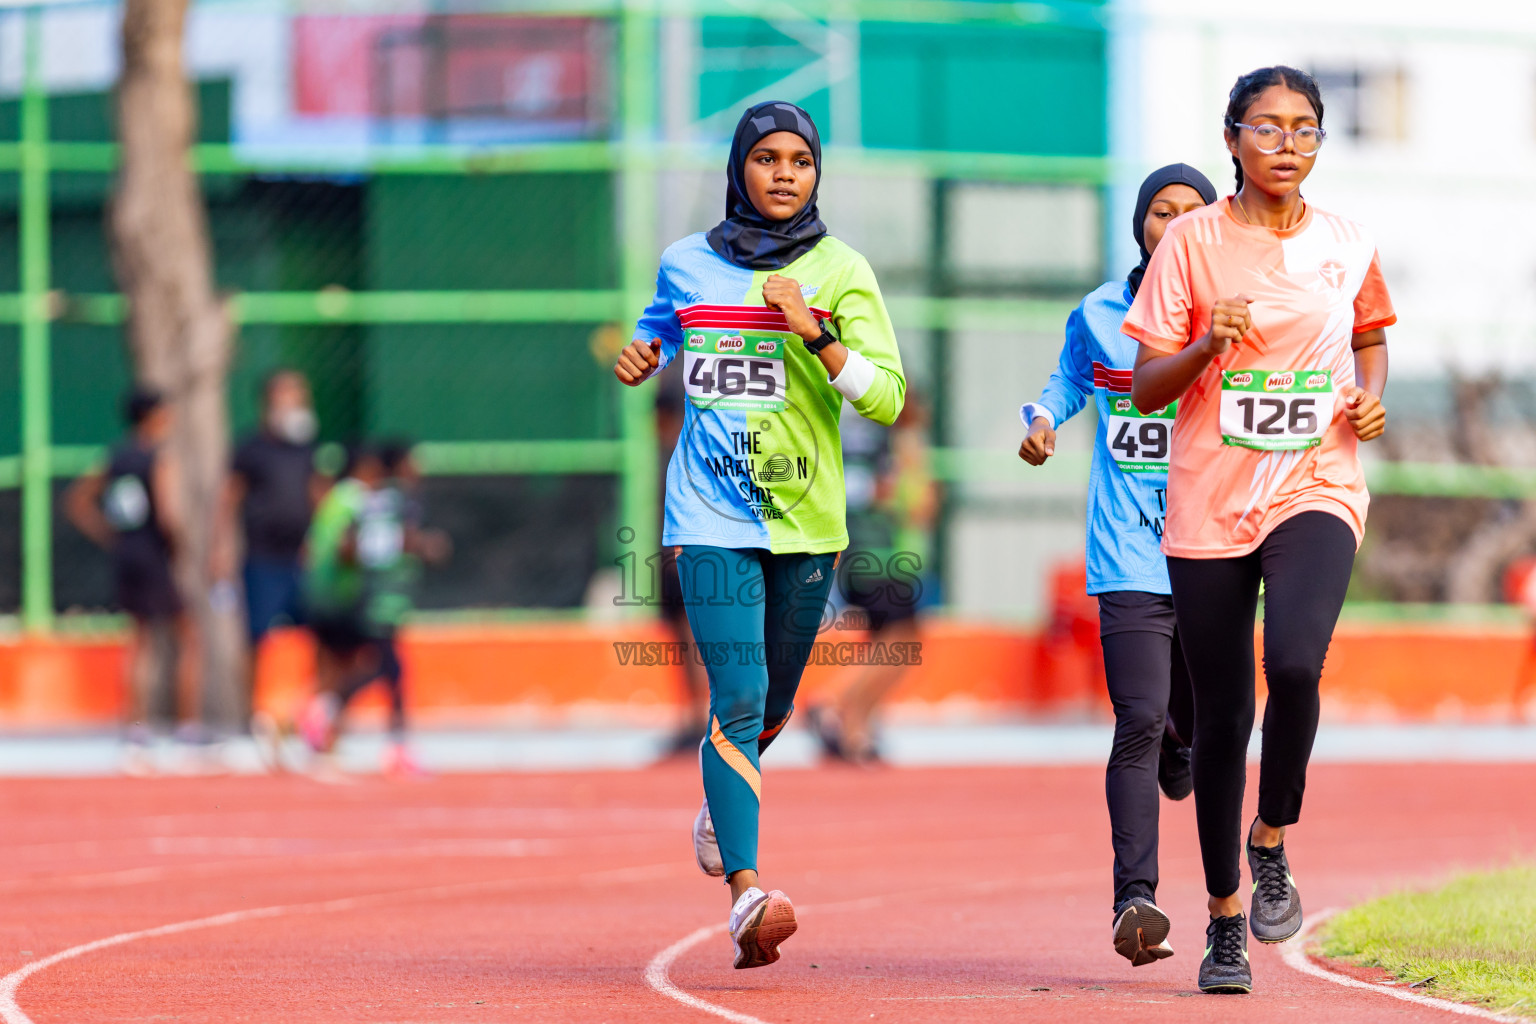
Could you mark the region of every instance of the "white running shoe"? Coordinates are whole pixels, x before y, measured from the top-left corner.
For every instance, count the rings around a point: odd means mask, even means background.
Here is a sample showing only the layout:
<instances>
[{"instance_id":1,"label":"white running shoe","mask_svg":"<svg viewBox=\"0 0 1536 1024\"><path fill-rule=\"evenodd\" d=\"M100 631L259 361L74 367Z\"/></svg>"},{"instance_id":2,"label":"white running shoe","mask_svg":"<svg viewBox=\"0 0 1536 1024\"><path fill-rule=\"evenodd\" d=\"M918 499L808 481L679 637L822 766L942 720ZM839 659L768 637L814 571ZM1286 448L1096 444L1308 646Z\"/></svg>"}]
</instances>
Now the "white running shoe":
<instances>
[{"instance_id":1,"label":"white running shoe","mask_svg":"<svg viewBox=\"0 0 1536 1024\"><path fill-rule=\"evenodd\" d=\"M693 828L693 842L697 863L703 873L712 877L723 877L725 872L708 804L706 798L695 820Z\"/></svg>"},{"instance_id":2,"label":"white running shoe","mask_svg":"<svg viewBox=\"0 0 1536 1024\"><path fill-rule=\"evenodd\" d=\"M747 969L769 965L780 960L778 946L796 931L797 925L792 902L778 889L767 893L753 886L741 895L732 909L729 924L734 950L734 968Z\"/></svg>"},{"instance_id":3,"label":"white running shoe","mask_svg":"<svg viewBox=\"0 0 1536 1024\"><path fill-rule=\"evenodd\" d=\"M358 780L342 770L335 755L331 753L316 753L310 760L307 774L312 781L326 785L348 786L357 784Z\"/></svg>"},{"instance_id":4,"label":"white running shoe","mask_svg":"<svg viewBox=\"0 0 1536 1024\"><path fill-rule=\"evenodd\" d=\"M285 730L277 718L268 712L257 710L252 713L250 723L252 737L263 765L270 774L286 774L287 768L283 753Z\"/></svg>"},{"instance_id":5,"label":"white running shoe","mask_svg":"<svg viewBox=\"0 0 1536 1024\"><path fill-rule=\"evenodd\" d=\"M1133 966L1143 966L1174 955L1174 951L1166 940L1171 928L1171 921L1151 900L1138 896L1124 903L1115 919L1112 934L1113 943L1117 952L1131 961Z\"/></svg>"},{"instance_id":6,"label":"white running shoe","mask_svg":"<svg viewBox=\"0 0 1536 1024\"><path fill-rule=\"evenodd\" d=\"M124 775L135 778L150 778L159 774L158 764L153 751L148 743L130 742L124 748L121 770Z\"/></svg>"}]
</instances>

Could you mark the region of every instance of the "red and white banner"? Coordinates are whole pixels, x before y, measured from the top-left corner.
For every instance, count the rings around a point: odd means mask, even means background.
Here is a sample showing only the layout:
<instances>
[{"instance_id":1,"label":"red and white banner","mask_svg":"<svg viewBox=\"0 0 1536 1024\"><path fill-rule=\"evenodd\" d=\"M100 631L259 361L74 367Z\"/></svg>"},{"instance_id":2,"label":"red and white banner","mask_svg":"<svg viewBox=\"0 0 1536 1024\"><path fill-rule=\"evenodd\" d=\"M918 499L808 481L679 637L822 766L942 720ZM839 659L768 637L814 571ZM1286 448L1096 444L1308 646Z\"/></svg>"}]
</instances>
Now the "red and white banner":
<instances>
[{"instance_id":1,"label":"red and white banner","mask_svg":"<svg viewBox=\"0 0 1536 1024\"><path fill-rule=\"evenodd\" d=\"M302 116L507 120L523 123L602 123L606 118L607 25L599 19L557 19L491 15L318 15L293 18L294 111Z\"/></svg>"}]
</instances>

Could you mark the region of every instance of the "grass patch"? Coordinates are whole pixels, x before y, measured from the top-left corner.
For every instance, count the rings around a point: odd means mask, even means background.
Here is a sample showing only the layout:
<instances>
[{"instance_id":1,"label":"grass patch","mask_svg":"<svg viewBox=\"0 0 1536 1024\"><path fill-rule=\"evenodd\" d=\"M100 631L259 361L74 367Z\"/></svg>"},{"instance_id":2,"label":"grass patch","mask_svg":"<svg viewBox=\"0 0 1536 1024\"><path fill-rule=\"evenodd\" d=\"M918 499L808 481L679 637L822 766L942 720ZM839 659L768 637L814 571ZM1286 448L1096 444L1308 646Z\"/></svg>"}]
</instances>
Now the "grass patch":
<instances>
[{"instance_id":1,"label":"grass patch","mask_svg":"<svg viewBox=\"0 0 1536 1024\"><path fill-rule=\"evenodd\" d=\"M1432 995L1536 1018L1536 869L1535 865L1464 876L1435 891L1399 893L1380 898L1337 915L1326 923L1320 937L1323 954L1367 966L1378 967Z\"/></svg>"}]
</instances>

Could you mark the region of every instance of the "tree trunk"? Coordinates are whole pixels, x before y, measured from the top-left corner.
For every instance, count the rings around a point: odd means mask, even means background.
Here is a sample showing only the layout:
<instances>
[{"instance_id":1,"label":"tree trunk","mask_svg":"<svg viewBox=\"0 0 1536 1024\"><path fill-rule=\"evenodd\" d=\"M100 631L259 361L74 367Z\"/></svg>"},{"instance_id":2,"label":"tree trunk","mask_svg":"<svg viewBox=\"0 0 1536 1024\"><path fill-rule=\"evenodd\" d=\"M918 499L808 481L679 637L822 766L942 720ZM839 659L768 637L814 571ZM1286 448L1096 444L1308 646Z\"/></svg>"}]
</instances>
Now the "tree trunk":
<instances>
[{"instance_id":1,"label":"tree trunk","mask_svg":"<svg viewBox=\"0 0 1536 1024\"><path fill-rule=\"evenodd\" d=\"M243 717L241 668L243 639L233 593L216 588L209 572L209 548L229 452L226 382L232 347L232 328L226 309L214 289L211 247L199 183L188 162L196 118L193 92L185 77L182 56L186 0L125 0L122 25L122 68L116 97L121 156L115 194L108 213L108 230L116 279L127 302L127 339L137 379L161 391L172 402L176 424L172 447L182 467L184 516L177 542L177 578L199 634L204 662L204 720L231 726Z\"/></svg>"}]
</instances>

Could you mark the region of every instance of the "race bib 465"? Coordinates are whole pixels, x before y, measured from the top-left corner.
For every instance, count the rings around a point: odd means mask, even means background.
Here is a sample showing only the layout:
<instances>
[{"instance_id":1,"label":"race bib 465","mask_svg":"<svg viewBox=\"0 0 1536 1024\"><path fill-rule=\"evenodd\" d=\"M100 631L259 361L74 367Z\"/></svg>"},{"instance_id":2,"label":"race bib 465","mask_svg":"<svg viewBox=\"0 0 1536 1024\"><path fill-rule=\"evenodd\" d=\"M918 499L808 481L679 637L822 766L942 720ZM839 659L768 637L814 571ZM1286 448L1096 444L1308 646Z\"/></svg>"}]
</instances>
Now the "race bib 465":
<instances>
[{"instance_id":1,"label":"race bib 465","mask_svg":"<svg viewBox=\"0 0 1536 1024\"><path fill-rule=\"evenodd\" d=\"M696 304L677 310L683 337L682 351L685 389L689 402L702 409L739 409L782 413L786 405L787 380L784 353L787 345L801 341L790 329L784 315L769 307ZM812 308L813 314L830 320L831 312Z\"/></svg>"},{"instance_id":2,"label":"race bib 465","mask_svg":"<svg viewBox=\"0 0 1536 1024\"><path fill-rule=\"evenodd\" d=\"M784 410L787 387L783 350L788 341L783 335L764 332L737 333L714 330L685 330L684 355L684 377L686 393L691 403L702 408L741 409L778 412Z\"/></svg>"},{"instance_id":3,"label":"race bib 465","mask_svg":"<svg viewBox=\"0 0 1536 1024\"><path fill-rule=\"evenodd\" d=\"M1333 418L1335 394L1330 370L1242 370L1222 372L1220 427L1224 444L1259 450L1294 450L1311 448L1319 445Z\"/></svg>"}]
</instances>

